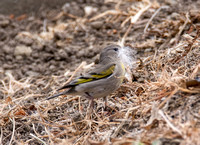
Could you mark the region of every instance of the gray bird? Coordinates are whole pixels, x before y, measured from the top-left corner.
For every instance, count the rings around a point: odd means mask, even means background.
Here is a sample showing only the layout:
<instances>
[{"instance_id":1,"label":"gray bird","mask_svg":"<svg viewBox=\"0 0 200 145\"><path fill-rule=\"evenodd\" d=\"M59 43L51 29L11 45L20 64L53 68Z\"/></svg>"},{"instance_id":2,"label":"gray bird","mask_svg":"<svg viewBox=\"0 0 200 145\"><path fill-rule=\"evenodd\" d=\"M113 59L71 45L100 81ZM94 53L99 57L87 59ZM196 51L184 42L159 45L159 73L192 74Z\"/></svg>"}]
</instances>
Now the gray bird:
<instances>
[{"instance_id":1,"label":"gray bird","mask_svg":"<svg viewBox=\"0 0 200 145\"><path fill-rule=\"evenodd\" d=\"M93 108L94 103L94 99L103 97L105 101L105 105L107 105L107 96L118 89L122 83L125 75L125 69L124 65L121 60L119 53L120 53L120 49L123 49L118 45L112 45L105 47L102 51L100 55L99 62L99 64L97 64L90 70L85 74L76 78L70 82L59 89L57 90L64 90L63 92L59 93L48 98L47 99L47 100L63 95L78 95L83 96L89 99L90 101L90 108L94 109Z\"/></svg>"}]
</instances>

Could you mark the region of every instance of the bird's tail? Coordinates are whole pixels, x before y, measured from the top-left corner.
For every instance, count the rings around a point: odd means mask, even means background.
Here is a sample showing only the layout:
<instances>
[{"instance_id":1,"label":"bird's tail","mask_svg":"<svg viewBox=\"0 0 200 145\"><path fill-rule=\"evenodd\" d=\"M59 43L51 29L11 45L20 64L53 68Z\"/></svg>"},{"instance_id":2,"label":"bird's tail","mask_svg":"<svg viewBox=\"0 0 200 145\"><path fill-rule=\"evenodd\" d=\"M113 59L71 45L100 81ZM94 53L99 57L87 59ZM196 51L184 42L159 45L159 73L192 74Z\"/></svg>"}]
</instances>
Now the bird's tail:
<instances>
[{"instance_id":1,"label":"bird's tail","mask_svg":"<svg viewBox=\"0 0 200 145\"><path fill-rule=\"evenodd\" d=\"M60 93L54 95L46 99L47 100L49 100L57 97L63 95L67 94L68 90L66 91L64 91Z\"/></svg>"}]
</instances>

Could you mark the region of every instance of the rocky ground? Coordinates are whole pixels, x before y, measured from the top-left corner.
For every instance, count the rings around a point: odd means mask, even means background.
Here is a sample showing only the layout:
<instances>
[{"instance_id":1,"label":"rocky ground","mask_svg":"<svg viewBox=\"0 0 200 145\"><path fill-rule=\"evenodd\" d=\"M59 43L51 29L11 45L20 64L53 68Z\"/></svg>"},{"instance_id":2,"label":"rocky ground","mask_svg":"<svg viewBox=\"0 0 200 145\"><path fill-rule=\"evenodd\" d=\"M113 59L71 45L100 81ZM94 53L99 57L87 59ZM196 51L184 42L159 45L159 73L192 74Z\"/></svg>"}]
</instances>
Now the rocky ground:
<instances>
[{"instance_id":1,"label":"rocky ground","mask_svg":"<svg viewBox=\"0 0 200 145\"><path fill-rule=\"evenodd\" d=\"M193 0L186 1L182 0L154 1L143 0L139 1L97 0L85 1L78 0L74 1L68 1L61 7L49 9L40 9L39 14L24 13L19 15L11 14L0 14L0 88L0 121L1 131L0 144L122 144L152 144L156 145L167 144L200 144L200 97L199 83L200 61L200 2ZM80 73L93 62L98 62L98 55L102 48L109 44L115 43L124 40L124 45L130 47L135 53L133 60L134 66L131 70L132 79L126 80L120 89L109 97L108 103L110 107L105 112L103 106L103 99L96 100L95 108L90 120L85 119L89 100L76 96L61 97L46 102L45 98L49 97L73 75L82 62L82 67L76 71Z\"/></svg>"}]
</instances>

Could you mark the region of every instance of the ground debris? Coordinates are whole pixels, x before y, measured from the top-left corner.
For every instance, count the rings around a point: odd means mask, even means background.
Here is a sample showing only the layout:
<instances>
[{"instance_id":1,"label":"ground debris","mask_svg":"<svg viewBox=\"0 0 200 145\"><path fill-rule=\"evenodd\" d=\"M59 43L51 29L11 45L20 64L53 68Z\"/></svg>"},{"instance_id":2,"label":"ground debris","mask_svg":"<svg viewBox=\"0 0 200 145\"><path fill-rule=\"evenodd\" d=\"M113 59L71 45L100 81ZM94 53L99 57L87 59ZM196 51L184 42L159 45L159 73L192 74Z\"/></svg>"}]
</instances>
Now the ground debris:
<instances>
[{"instance_id":1,"label":"ground debris","mask_svg":"<svg viewBox=\"0 0 200 145\"><path fill-rule=\"evenodd\" d=\"M200 144L200 101L199 97L200 57L200 16L198 7L200 3L194 0L190 5L183 0L177 1L157 1L151 2L150 0L130 1L105 0L105 2L95 0L91 3L74 1L66 3L63 7L54 11L44 10L38 18L31 15L23 15L17 18L1 15L0 22L0 62L1 66L0 71L0 144L89 144L93 145L122 144L138 144L142 145L151 144L159 145L163 144L188 145L192 144L196 145ZM86 119L87 108L89 103L87 99L76 96L62 96L50 101L45 99L56 93L58 88L85 69L92 66L98 55L100 48L111 43L115 43L119 41L134 51L134 67L129 70L131 75L117 91L109 96L108 103L109 107L105 110L103 99L96 100L94 110L90 120ZM45 16L49 18L44 20Z\"/></svg>"}]
</instances>

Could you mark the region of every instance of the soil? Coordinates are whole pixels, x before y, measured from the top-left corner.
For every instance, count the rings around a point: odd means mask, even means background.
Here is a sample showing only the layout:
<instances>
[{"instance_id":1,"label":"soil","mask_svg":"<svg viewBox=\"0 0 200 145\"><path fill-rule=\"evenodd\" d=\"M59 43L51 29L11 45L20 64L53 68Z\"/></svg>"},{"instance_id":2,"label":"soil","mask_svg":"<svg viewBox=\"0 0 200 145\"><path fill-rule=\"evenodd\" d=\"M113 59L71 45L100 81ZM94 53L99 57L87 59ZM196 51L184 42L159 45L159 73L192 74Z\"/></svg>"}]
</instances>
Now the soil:
<instances>
[{"instance_id":1,"label":"soil","mask_svg":"<svg viewBox=\"0 0 200 145\"><path fill-rule=\"evenodd\" d=\"M125 40L125 45L136 51L135 58L137 64L131 71L133 79L125 82L121 88L111 96L108 102L110 107L107 111L104 111L103 100L96 101L95 106L95 112L92 116L93 121L89 122L84 119L88 104L88 100L74 96L70 97L61 97L53 101L47 101L44 99L55 93L57 88L61 87L84 60L88 66L93 62L97 62L100 51L109 44L116 43L121 40L130 25L130 20L123 27L122 24L130 14L131 8L140 3L145 4L145 1L122 1L118 9L127 14L108 14L96 19L92 20L96 16L108 10L115 10L118 1L108 2L101 0L76 0L72 1L68 1L61 7L49 9L50 8L40 9L40 14L26 13L20 15L10 14L11 15L0 14L0 79L3 81L0 83L1 115L0 121L1 131L1 144L7 144L11 141L12 145L21 143L30 144L61 144L93 144L97 143L108 144L120 144L119 137L122 143L161 144L191 144L199 144L197 138L200 137L200 106L199 93L192 93L179 90L174 93L172 92L178 88L182 87L182 81L187 83L193 73L197 79L199 74L194 71L200 69L200 46L192 42L196 37L196 43L200 43L198 31L200 24L200 1L190 0L186 1L182 0L152 1L152 6L145 12L141 16L132 26ZM159 106L170 94L171 96L165 105L162 110L172 124L178 124L179 132L168 126L165 119L153 115L152 110ZM163 5L163 7L153 19L145 34L144 31L145 27L156 10ZM175 83L179 83L179 87L172 85L168 81ZM189 21L185 23L188 15ZM143 102L148 104L142 106ZM138 110L133 108L139 106ZM128 108L131 114L127 113ZM177 73L181 77L176 77ZM121 131L116 131L118 127ZM153 122L149 121L153 118ZM165 131L162 132L163 127ZM13 135L13 128L15 131ZM167 72L168 76L164 73Z\"/></svg>"}]
</instances>

